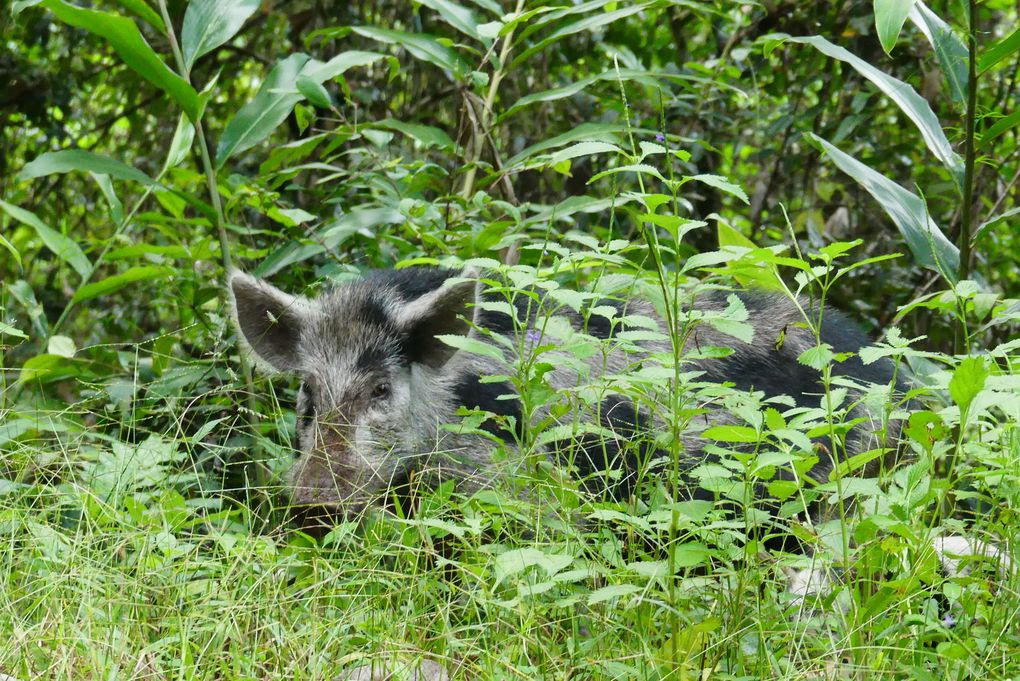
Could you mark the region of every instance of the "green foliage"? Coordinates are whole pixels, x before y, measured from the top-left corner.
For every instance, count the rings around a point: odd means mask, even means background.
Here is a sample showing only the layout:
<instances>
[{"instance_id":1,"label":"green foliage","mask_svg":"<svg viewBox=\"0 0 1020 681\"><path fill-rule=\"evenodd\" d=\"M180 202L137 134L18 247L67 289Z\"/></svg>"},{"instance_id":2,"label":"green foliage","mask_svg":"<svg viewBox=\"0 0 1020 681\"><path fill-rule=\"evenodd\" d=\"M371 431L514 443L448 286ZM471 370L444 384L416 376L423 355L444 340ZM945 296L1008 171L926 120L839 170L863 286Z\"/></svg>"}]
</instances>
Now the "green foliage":
<instances>
[{"instance_id":1,"label":"green foliage","mask_svg":"<svg viewBox=\"0 0 1020 681\"><path fill-rule=\"evenodd\" d=\"M122 0L83 7L59 0L27 1L1 16L0 163L0 533L3 537L0 671L19 677L329 678L371 661L393 668L437 660L457 678L624 678L1011 677L1020 674L1020 639L1013 629L1020 576L992 560L970 559L972 570L946 575L931 547L940 534L979 538L1011 555L1020 493L1020 326L1017 206L1017 14L1007 3L982 4L975 23L922 2L828 3L614 2L497 4L491 0L269 5L248 0ZM292 452L294 385L248 375L222 302L224 269L235 264L308 294L370 268L455 263L477 267L519 328L489 341L520 349L521 361L501 369L522 400L521 435L496 453L506 478L469 497L447 484L420 494L413 513L377 511L315 540L289 524L283 487ZM747 341L753 332L739 297L704 315L688 312L692 295L734 285L766 288L843 307L884 340L860 354L864 363L892 357L914 387L903 402L886 385L863 389L832 373L847 358L819 337L821 306L802 311L817 344L799 359L822 374L827 390L809 410L703 381L687 362L732 350L684 345L698 323ZM621 503L594 494L542 452L601 435L597 413L607 394L653 413L661 428L624 446L662 450L664 475L640 475L636 496ZM903 420L907 455L895 466L882 448L848 457L819 485L805 477L825 441L840 450L859 402L888 424ZM597 380L586 373L591 361L656 336L674 351ZM811 564L838 578L819 598L796 599L786 574ZM649 298L670 322L668 334L599 300ZM679 433L698 429L719 459L684 469ZM624 330L602 341L563 322L566 309ZM544 379L554 361L578 367L578 387L556 392ZM538 338L528 335L512 304L525 297L544 321ZM490 437L484 412L466 410L455 427ZM491 345L451 336L459 350L500 358ZM693 481L725 504L686 499L683 481ZM704 424L708 404L726 409L727 423ZM809 555L767 548L795 537ZM802 511L820 500L829 512L813 523Z\"/></svg>"}]
</instances>

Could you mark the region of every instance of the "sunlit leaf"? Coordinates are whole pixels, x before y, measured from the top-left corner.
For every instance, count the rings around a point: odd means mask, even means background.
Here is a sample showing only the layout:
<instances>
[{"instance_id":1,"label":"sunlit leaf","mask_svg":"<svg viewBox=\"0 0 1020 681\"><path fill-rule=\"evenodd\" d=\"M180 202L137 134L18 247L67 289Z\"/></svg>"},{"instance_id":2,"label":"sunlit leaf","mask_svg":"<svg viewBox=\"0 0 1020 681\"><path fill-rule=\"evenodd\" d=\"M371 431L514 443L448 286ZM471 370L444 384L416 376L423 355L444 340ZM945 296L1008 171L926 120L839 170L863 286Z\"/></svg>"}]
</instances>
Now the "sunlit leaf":
<instances>
[{"instance_id":1,"label":"sunlit leaf","mask_svg":"<svg viewBox=\"0 0 1020 681\"><path fill-rule=\"evenodd\" d=\"M874 0L874 14L876 29L882 46L886 54L891 54L906 19L914 4L914 0Z\"/></svg>"},{"instance_id":2,"label":"sunlit leaf","mask_svg":"<svg viewBox=\"0 0 1020 681\"><path fill-rule=\"evenodd\" d=\"M478 21L473 11L450 0L417 0L418 3L435 11L447 23L459 31L472 38L482 41L483 37L478 30Z\"/></svg>"},{"instance_id":3,"label":"sunlit leaf","mask_svg":"<svg viewBox=\"0 0 1020 681\"><path fill-rule=\"evenodd\" d=\"M63 22L103 37L117 53L128 67L132 69L160 90L165 92L178 103L193 122L199 118L201 106L197 92L183 79L171 70L166 65L147 43L132 20L125 17L95 10L80 8L66 3L61 0L43 0L42 5L47 8Z\"/></svg>"},{"instance_id":4,"label":"sunlit leaf","mask_svg":"<svg viewBox=\"0 0 1020 681\"><path fill-rule=\"evenodd\" d=\"M260 0L190 0L185 13L181 35L181 47L186 69L190 70L198 58L222 45L236 35L246 21L260 7Z\"/></svg>"}]
</instances>

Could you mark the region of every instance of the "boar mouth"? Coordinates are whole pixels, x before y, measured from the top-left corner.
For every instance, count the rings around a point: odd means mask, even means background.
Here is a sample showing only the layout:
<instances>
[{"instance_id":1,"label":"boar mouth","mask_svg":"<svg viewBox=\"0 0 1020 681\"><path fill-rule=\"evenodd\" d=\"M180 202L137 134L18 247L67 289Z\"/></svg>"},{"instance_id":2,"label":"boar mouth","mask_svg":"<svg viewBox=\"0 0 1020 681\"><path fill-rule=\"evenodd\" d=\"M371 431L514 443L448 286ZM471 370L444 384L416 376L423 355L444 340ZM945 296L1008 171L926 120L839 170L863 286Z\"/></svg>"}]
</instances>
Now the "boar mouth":
<instances>
[{"instance_id":1,"label":"boar mouth","mask_svg":"<svg viewBox=\"0 0 1020 681\"><path fill-rule=\"evenodd\" d=\"M300 530L320 540L332 529L343 522L358 521L371 509L376 508L390 512L402 517L411 517L414 506L414 496L412 488L413 470L400 470L387 486L372 496L354 495L348 498L334 501L321 501L318 496L324 491L335 493L336 489L322 490L302 490L298 493L292 492L289 510L293 524Z\"/></svg>"}]
</instances>

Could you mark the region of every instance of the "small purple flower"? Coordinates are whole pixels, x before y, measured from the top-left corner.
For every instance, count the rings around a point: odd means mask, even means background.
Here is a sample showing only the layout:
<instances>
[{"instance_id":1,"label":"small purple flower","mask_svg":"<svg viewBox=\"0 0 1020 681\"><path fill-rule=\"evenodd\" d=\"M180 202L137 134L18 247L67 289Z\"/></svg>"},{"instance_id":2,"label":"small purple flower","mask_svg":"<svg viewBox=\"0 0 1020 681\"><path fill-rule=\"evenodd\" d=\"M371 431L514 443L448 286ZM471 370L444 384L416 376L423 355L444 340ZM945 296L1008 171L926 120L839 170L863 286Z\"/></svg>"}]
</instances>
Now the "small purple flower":
<instances>
[{"instance_id":1,"label":"small purple flower","mask_svg":"<svg viewBox=\"0 0 1020 681\"><path fill-rule=\"evenodd\" d=\"M662 133L657 133L655 137L656 141L660 142L660 143L665 141L665 135Z\"/></svg>"},{"instance_id":2,"label":"small purple flower","mask_svg":"<svg viewBox=\"0 0 1020 681\"><path fill-rule=\"evenodd\" d=\"M953 628L956 624L956 620L954 616L950 613L946 613L941 622L948 628Z\"/></svg>"},{"instance_id":3,"label":"small purple flower","mask_svg":"<svg viewBox=\"0 0 1020 681\"><path fill-rule=\"evenodd\" d=\"M530 344L537 344L541 339L541 334L538 330L534 329L527 329L525 336L526 341Z\"/></svg>"}]
</instances>

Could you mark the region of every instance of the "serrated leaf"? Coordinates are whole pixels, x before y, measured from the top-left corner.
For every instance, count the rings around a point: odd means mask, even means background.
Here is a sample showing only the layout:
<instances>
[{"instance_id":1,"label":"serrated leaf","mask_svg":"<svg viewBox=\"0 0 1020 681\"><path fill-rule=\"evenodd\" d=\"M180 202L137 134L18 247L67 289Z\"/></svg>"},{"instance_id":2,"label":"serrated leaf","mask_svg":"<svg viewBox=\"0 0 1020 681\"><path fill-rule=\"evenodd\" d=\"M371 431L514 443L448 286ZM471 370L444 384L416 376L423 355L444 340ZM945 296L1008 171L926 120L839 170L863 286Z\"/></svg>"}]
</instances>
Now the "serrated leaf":
<instances>
[{"instance_id":1,"label":"serrated leaf","mask_svg":"<svg viewBox=\"0 0 1020 681\"><path fill-rule=\"evenodd\" d=\"M832 362L835 356L831 346L825 343L821 343L806 350L798 356L797 361L802 364L821 371Z\"/></svg>"},{"instance_id":2,"label":"serrated leaf","mask_svg":"<svg viewBox=\"0 0 1020 681\"><path fill-rule=\"evenodd\" d=\"M91 273L92 267L88 259L74 241L46 225L34 214L26 210L0 200L0 207L13 218L33 228L45 246L61 260L69 264L81 277L86 277Z\"/></svg>"},{"instance_id":3,"label":"serrated leaf","mask_svg":"<svg viewBox=\"0 0 1020 681\"><path fill-rule=\"evenodd\" d=\"M535 548L525 548L507 551L497 556L494 566L495 575L497 584L501 583L508 577L520 573L529 567L536 566L545 571L547 575L551 577L572 563L575 558L569 554L547 553Z\"/></svg>"},{"instance_id":4,"label":"serrated leaf","mask_svg":"<svg viewBox=\"0 0 1020 681\"><path fill-rule=\"evenodd\" d=\"M983 357L966 357L954 371L948 387L952 399L960 408L961 412L966 412L973 401L982 390L990 374L990 371Z\"/></svg>"},{"instance_id":5,"label":"serrated leaf","mask_svg":"<svg viewBox=\"0 0 1020 681\"><path fill-rule=\"evenodd\" d=\"M962 187L964 171L963 161L955 152L945 135L937 118L926 101L908 84L877 69L857 56L819 36L791 38L792 42L811 45L826 55L847 63L875 85L900 108L917 127L927 147L952 174L958 186Z\"/></svg>"},{"instance_id":6,"label":"serrated leaf","mask_svg":"<svg viewBox=\"0 0 1020 681\"><path fill-rule=\"evenodd\" d=\"M28 180L56 173L65 173L73 171L84 171L108 175L115 179L138 182L145 185L156 185L155 181L143 172L114 159L87 151L78 149L71 149L52 152L45 152L26 165L18 175L18 180Z\"/></svg>"},{"instance_id":7,"label":"serrated leaf","mask_svg":"<svg viewBox=\"0 0 1020 681\"><path fill-rule=\"evenodd\" d=\"M552 155L547 163L550 167L567 160L579 157L608 152L623 153L619 147L611 143L595 141L584 141L570 146L559 151Z\"/></svg>"},{"instance_id":8,"label":"serrated leaf","mask_svg":"<svg viewBox=\"0 0 1020 681\"><path fill-rule=\"evenodd\" d=\"M147 266L133 267L122 273L83 286L76 291L72 299L76 303L112 293L136 282L169 277L173 275L175 270L169 267Z\"/></svg>"},{"instance_id":9,"label":"serrated leaf","mask_svg":"<svg viewBox=\"0 0 1020 681\"><path fill-rule=\"evenodd\" d=\"M238 32L246 21L260 7L260 0L191 0L188 4L183 23L181 38L181 46L186 69L189 72L197 59L227 42Z\"/></svg>"},{"instance_id":10,"label":"serrated leaf","mask_svg":"<svg viewBox=\"0 0 1020 681\"><path fill-rule=\"evenodd\" d=\"M876 29L882 46L887 55L890 55L902 29L904 23L914 4L914 0L874 0L874 16Z\"/></svg>"},{"instance_id":11,"label":"serrated leaf","mask_svg":"<svg viewBox=\"0 0 1020 681\"><path fill-rule=\"evenodd\" d=\"M628 164L597 173L588 182L589 185L604 177L625 172L634 172L638 174L649 175L654 177L665 183L668 183L667 179L663 176L658 169L653 166L646 164Z\"/></svg>"},{"instance_id":12,"label":"serrated leaf","mask_svg":"<svg viewBox=\"0 0 1020 681\"><path fill-rule=\"evenodd\" d=\"M839 168L852 177L874 197L890 217L906 241L918 263L938 273L941 267L952 280L956 279L959 266L959 251L945 236L930 217L924 200L817 136L807 132L807 137L818 143Z\"/></svg>"},{"instance_id":13,"label":"serrated leaf","mask_svg":"<svg viewBox=\"0 0 1020 681\"><path fill-rule=\"evenodd\" d=\"M732 195L749 205L749 200L743 189L726 178L718 175L706 174L700 174L692 176L686 179L697 181L708 185Z\"/></svg>"},{"instance_id":14,"label":"serrated leaf","mask_svg":"<svg viewBox=\"0 0 1020 681\"><path fill-rule=\"evenodd\" d=\"M61 0L43 0L42 4L63 22L98 35L106 40L127 66L147 80L159 90L165 92L179 104L193 122L200 118L201 104L197 92L183 78L171 71L144 39L134 22L129 18L95 10L80 8L66 3Z\"/></svg>"}]
</instances>

